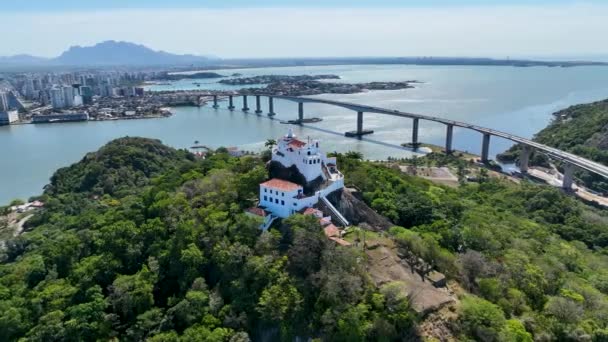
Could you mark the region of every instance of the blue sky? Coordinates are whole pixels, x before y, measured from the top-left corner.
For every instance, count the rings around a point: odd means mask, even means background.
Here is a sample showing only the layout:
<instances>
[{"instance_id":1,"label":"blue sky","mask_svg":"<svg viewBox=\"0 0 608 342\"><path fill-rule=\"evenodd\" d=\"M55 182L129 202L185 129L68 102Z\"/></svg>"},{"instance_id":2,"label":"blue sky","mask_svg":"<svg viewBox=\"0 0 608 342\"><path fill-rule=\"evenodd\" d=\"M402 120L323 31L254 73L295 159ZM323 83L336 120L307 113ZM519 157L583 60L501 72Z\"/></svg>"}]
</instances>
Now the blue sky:
<instances>
[{"instance_id":1,"label":"blue sky","mask_svg":"<svg viewBox=\"0 0 608 342\"><path fill-rule=\"evenodd\" d=\"M471 6L522 5L587 4L593 3L602 4L606 0L588 0L584 1L578 0L170 0L43 0L5 0L2 6L2 10L13 11L55 11L78 10L91 10L125 8L198 8L277 7L400 7Z\"/></svg>"},{"instance_id":2,"label":"blue sky","mask_svg":"<svg viewBox=\"0 0 608 342\"><path fill-rule=\"evenodd\" d=\"M0 46L0 56L24 53L42 56L56 56L72 45L91 45L106 40L122 40L140 43L155 49L173 52L232 57L358 56L460 56L569 58L608 57L608 46L604 41L608 34L608 0L389 0L360 1L354 0L223 0L219 1L171 0L1 0L0 21L3 28L3 42Z\"/></svg>"}]
</instances>

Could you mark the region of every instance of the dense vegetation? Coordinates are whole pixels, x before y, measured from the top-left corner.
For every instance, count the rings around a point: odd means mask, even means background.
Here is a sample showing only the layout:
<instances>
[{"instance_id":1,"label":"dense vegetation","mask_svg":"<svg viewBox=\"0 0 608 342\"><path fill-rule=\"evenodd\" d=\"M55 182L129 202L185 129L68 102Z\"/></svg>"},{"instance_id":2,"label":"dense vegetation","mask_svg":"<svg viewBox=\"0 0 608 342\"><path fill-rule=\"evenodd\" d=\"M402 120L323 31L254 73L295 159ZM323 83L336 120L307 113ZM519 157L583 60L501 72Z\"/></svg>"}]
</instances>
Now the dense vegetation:
<instances>
[{"instance_id":1,"label":"dense vegetation","mask_svg":"<svg viewBox=\"0 0 608 342\"><path fill-rule=\"evenodd\" d=\"M457 189L439 187L419 178L404 175L398 170L341 157L340 164L350 183L363 191L366 201L376 210L404 228L396 227L390 230L398 244L415 256L409 262L417 263L419 259L458 280L465 289L479 297L465 296L461 303L460 318L455 329L463 340L466 336L485 341L501 340L512 341L550 340L583 341L590 340L605 341L608 336L608 213L584 205L552 188L530 184L517 185L504 180L486 178L479 184L463 185Z\"/></svg>"},{"instance_id":2,"label":"dense vegetation","mask_svg":"<svg viewBox=\"0 0 608 342\"><path fill-rule=\"evenodd\" d=\"M231 158L227 153L217 153L204 160L194 160L189 153L168 148L156 141L126 138L112 142L98 152L87 155L82 161L55 174L43 197L47 204L45 211L31 220L29 232L10 242L0 270L0 334L3 340L15 340L21 337L36 341L72 340L77 341L105 340L118 335L122 340L183 341L245 341L250 338L289 339L294 336L322 336L327 339L347 341L382 337L397 339L410 335L413 319L405 298L391 289L377 289L370 284L357 249L337 248L326 239L318 222L310 217L298 216L286 221L281 229L263 235L259 230L259 221L242 213L257 198L258 184L267 176L263 161L251 157Z\"/></svg>"},{"instance_id":3,"label":"dense vegetation","mask_svg":"<svg viewBox=\"0 0 608 342\"><path fill-rule=\"evenodd\" d=\"M214 153L204 160L195 160L188 152L172 150L153 140L129 138L116 140L71 167L57 171L42 197L48 207L29 222L28 232L9 242L0 267L0 336L5 340L107 340L117 335L121 340L182 341L205 341L290 340L297 336L339 341L386 340L414 340L418 321L396 283L375 288L366 270L364 254L358 249L340 247L328 242L314 218L297 215L263 235L258 229L259 221L242 213L257 197L258 183L267 176L263 161L253 157L232 158L226 153ZM480 184L464 185L457 189L445 188L387 167L358 160L356 153L337 158L349 184L357 186L370 206L398 224L388 233L407 254L448 275L467 290L457 308L458 318L449 323L454 335L461 340L508 341L544 340L605 341L608 337L608 218L605 212L585 206L551 188L532 185L519 186L498 180L485 180Z\"/></svg>"},{"instance_id":4,"label":"dense vegetation","mask_svg":"<svg viewBox=\"0 0 608 342\"><path fill-rule=\"evenodd\" d=\"M554 114L554 119L550 125L535 135L534 140L539 142L586 158L608 166L608 100L573 106ZM575 175L588 187L608 194L608 182L602 177L580 169ZM502 159L513 160L518 159L521 147L515 146L501 156ZM531 164L547 166L547 157L538 153L532 153Z\"/></svg>"}]
</instances>

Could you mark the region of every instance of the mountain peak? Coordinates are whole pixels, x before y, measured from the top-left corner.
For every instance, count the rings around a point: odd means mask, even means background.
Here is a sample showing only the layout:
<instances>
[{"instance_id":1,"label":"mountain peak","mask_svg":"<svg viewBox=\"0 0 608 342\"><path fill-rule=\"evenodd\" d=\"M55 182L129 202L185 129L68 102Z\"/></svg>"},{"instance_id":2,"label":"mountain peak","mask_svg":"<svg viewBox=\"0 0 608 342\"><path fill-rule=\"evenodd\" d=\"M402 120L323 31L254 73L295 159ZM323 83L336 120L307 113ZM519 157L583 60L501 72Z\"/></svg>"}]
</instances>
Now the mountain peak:
<instances>
[{"instance_id":1,"label":"mountain peak","mask_svg":"<svg viewBox=\"0 0 608 342\"><path fill-rule=\"evenodd\" d=\"M72 46L53 61L58 64L67 65L164 65L189 64L206 64L209 59L201 56L172 54L162 51L155 51L143 45L124 41L107 40L96 44L92 46Z\"/></svg>"}]
</instances>

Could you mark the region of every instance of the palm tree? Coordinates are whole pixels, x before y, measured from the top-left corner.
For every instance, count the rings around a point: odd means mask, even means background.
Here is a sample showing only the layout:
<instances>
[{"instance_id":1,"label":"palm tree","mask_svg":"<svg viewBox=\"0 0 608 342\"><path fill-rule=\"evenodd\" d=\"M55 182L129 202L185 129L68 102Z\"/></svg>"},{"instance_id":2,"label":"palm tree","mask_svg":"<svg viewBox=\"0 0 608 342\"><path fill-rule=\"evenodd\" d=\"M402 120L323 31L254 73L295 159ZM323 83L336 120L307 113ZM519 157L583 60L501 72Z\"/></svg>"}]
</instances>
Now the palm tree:
<instances>
[{"instance_id":1,"label":"palm tree","mask_svg":"<svg viewBox=\"0 0 608 342\"><path fill-rule=\"evenodd\" d=\"M276 140L274 139L268 139L265 143L265 147L266 147L270 149L277 144Z\"/></svg>"},{"instance_id":2,"label":"palm tree","mask_svg":"<svg viewBox=\"0 0 608 342\"><path fill-rule=\"evenodd\" d=\"M354 159L359 160L363 159L363 155L361 152L353 151L348 151L347 153L346 151L345 157L349 159Z\"/></svg>"}]
</instances>

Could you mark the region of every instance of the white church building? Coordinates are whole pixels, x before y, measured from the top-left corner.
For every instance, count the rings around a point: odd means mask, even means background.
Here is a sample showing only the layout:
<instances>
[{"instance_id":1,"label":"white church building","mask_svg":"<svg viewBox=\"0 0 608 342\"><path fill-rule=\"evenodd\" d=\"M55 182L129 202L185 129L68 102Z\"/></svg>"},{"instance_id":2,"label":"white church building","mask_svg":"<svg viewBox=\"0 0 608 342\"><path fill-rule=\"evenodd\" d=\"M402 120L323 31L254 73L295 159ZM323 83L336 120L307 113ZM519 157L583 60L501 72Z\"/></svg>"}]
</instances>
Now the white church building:
<instances>
[{"instance_id":1,"label":"white church building","mask_svg":"<svg viewBox=\"0 0 608 342\"><path fill-rule=\"evenodd\" d=\"M272 161L278 162L287 169L295 165L298 170L305 178L308 183L320 177L323 181L321 186L313 195L305 196L303 186L282 179L274 178L260 184L259 197L259 209L263 209L265 213L265 229L269 226L275 218L285 218L313 206L322 201L341 218L340 214L325 197L329 194L344 187L344 177L336 167L336 157L328 157L320 149L319 141L308 139L304 141L297 139L290 128L288 134L280 138L272 151Z\"/></svg>"}]
</instances>

